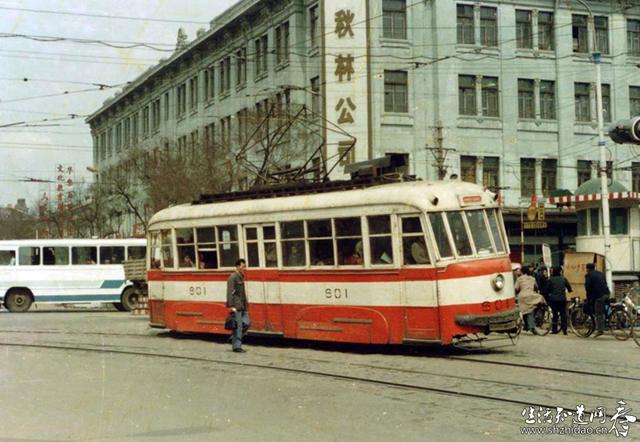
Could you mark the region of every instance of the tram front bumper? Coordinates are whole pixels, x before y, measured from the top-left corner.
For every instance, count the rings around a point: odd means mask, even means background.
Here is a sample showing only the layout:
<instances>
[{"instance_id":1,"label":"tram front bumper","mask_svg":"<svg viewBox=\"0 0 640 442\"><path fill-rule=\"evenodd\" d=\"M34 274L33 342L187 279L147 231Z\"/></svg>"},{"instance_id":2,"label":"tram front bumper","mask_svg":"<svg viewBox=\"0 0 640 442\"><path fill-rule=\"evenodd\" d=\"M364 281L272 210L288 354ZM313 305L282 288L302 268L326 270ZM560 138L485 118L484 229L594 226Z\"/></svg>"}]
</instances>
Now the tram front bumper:
<instances>
[{"instance_id":1,"label":"tram front bumper","mask_svg":"<svg viewBox=\"0 0 640 442\"><path fill-rule=\"evenodd\" d=\"M455 318L456 323L461 326L467 326L480 327L485 329L485 333L498 332L508 332L517 328L517 319L519 315L517 308L509 311L488 315L457 315Z\"/></svg>"}]
</instances>

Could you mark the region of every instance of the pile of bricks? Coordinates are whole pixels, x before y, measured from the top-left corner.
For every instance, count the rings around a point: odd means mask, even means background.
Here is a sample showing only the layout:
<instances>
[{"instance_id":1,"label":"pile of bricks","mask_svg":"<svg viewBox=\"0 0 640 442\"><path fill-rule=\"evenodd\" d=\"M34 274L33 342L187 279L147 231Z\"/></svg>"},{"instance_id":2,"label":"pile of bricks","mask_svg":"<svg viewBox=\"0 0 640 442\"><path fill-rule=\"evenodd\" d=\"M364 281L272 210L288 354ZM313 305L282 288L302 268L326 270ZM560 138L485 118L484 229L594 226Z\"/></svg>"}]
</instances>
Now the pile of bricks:
<instances>
[{"instance_id":1,"label":"pile of bricks","mask_svg":"<svg viewBox=\"0 0 640 442\"><path fill-rule=\"evenodd\" d=\"M132 314L138 316L147 316L149 315L148 304L148 296L144 295L140 295L138 298L136 305L132 311Z\"/></svg>"}]
</instances>

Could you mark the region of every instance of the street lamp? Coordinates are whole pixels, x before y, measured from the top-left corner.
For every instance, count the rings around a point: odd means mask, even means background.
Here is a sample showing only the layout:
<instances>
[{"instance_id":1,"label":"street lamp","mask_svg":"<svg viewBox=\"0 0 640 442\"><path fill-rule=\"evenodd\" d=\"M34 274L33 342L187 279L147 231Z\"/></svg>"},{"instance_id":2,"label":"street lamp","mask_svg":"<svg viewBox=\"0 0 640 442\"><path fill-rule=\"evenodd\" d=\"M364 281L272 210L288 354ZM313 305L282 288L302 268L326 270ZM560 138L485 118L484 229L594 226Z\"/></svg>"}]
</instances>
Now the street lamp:
<instances>
[{"instance_id":1,"label":"street lamp","mask_svg":"<svg viewBox=\"0 0 640 442\"><path fill-rule=\"evenodd\" d=\"M587 9L589 16L589 31L592 37L592 59L594 63L596 72L596 102L598 133L598 144L600 151L601 202L603 222L604 250L605 262L605 273L607 285L611 292L613 288L612 278L611 259L610 219L608 183L606 159L606 143L604 135L603 120L602 92L601 77L601 55L597 48L595 30L595 26L593 12L590 6L583 0L576 0Z\"/></svg>"}]
</instances>

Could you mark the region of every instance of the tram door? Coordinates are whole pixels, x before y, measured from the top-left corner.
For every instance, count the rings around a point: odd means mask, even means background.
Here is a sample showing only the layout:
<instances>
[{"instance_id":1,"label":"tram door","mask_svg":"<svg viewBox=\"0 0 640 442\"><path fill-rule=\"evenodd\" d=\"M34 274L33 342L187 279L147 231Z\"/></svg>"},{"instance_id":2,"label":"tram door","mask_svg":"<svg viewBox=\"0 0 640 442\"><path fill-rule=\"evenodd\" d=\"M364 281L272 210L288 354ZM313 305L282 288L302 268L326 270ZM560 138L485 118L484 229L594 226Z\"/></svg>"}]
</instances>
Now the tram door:
<instances>
[{"instance_id":1,"label":"tram door","mask_svg":"<svg viewBox=\"0 0 640 442\"><path fill-rule=\"evenodd\" d=\"M244 232L246 248L245 254L250 276L248 285L252 316L252 329L269 332L276 331L281 331L281 316L280 311L281 307L277 274L277 246L275 232L275 225L244 225Z\"/></svg>"}]
</instances>

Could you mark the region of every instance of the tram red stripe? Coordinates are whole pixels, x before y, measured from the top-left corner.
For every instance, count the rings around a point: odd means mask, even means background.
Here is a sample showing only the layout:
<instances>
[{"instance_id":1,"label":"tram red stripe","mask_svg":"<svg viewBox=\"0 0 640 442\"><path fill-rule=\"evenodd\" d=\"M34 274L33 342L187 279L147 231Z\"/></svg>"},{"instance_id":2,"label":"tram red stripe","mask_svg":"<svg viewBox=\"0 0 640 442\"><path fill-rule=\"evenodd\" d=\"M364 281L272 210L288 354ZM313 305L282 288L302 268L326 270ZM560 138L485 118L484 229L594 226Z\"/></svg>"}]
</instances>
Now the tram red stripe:
<instances>
[{"instance_id":1,"label":"tram red stripe","mask_svg":"<svg viewBox=\"0 0 640 442\"><path fill-rule=\"evenodd\" d=\"M454 263L440 270L433 268L373 269L338 269L321 270L317 269L291 270L247 269L247 280L262 281L297 282L390 282L408 280L418 280L453 279L479 276L501 272L511 272L511 264L509 258L505 257ZM181 281L186 282L209 281L226 281L229 275L230 270L200 271L172 271L150 270L148 274L148 281Z\"/></svg>"}]
</instances>

